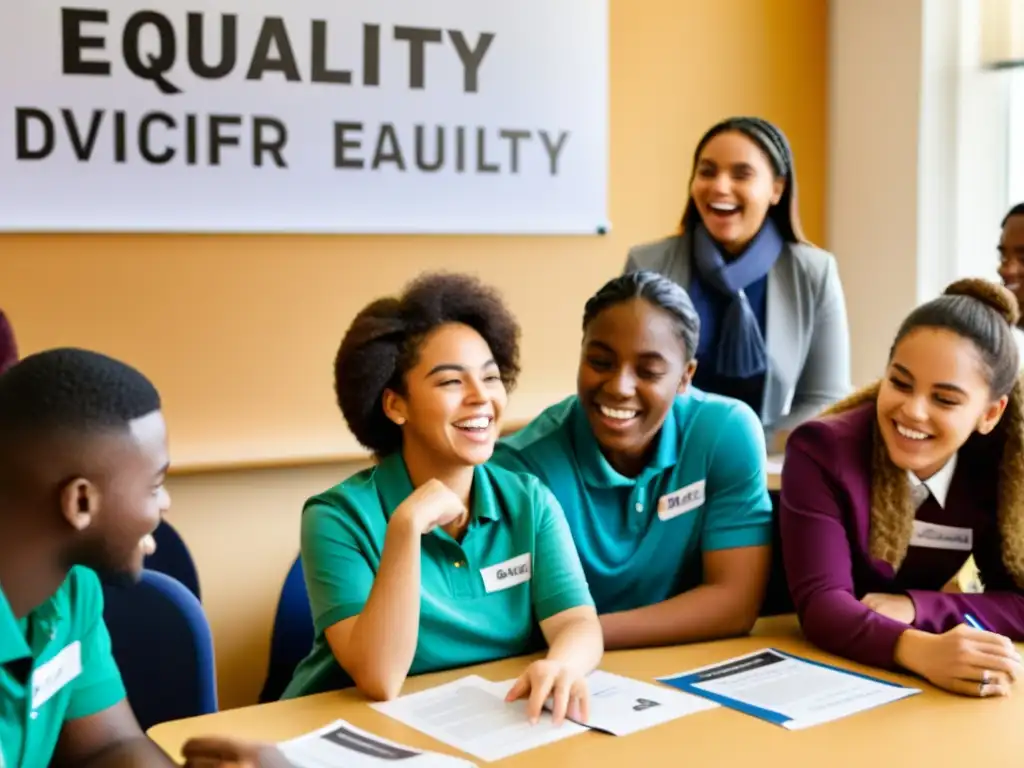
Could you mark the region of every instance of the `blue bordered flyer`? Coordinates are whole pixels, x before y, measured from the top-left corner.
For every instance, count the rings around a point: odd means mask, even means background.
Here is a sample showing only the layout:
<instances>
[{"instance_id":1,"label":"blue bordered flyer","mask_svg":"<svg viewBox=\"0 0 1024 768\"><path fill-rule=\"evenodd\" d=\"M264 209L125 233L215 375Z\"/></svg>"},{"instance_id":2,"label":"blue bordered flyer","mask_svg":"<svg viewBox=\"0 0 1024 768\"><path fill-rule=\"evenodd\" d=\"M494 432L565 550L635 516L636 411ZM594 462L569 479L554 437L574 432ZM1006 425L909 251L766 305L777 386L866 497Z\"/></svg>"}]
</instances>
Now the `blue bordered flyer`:
<instances>
[{"instance_id":1,"label":"blue bordered flyer","mask_svg":"<svg viewBox=\"0 0 1024 768\"><path fill-rule=\"evenodd\" d=\"M657 678L660 682L689 693L707 698L727 707L765 720L791 730L797 730L838 719L918 694L921 690L788 654L772 647L684 673Z\"/></svg>"}]
</instances>

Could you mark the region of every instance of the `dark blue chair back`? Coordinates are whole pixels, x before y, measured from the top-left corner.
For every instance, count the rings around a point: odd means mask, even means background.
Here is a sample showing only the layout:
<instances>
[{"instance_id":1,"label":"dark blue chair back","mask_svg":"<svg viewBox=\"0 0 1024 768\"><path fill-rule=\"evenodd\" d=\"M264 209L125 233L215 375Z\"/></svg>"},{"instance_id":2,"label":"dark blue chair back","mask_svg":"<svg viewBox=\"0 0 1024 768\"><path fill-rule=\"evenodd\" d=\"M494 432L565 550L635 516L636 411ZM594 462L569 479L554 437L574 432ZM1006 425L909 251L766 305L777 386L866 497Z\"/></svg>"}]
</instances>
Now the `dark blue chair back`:
<instances>
[{"instance_id":1,"label":"dark blue chair back","mask_svg":"<svg viewBox=\"0 0 1024 768\"><path fill-rule=\"evenodd\" d=\"M128 586L104 584L105 609L104 616L111 638L113 654L122 675L128 699L143 730L166 721L213 713L218 709L214 655L211 631L201 605L193 593L176 580L162 573L145 570L139 583Z\"/></svg>"},{"instance_id":2,"label":"dark blue chair back","mask_svg":"<svg viewBox=\"0 0 1024 768\"><path fill-rule=\"evenodd\" d=\"M279 699L290 681L299 662L308 655L312 648L314 639L314 627L300 556L294 562L288 573L282 589L273 627L267 677L259 699L260 704Z\"/></svg>"},{"instance_id":3,"label":"dark blue chair back","mask_svg":"<svg viewBox=\"0 0 1024 768\"><path fill-rule=\"evenodd\" d=\"M167 521L162 521L153 534L157 547L156 552L145 559L144 565L146 569L159 572L172 577L187 588L201 601L198 573L192 557L183 540L175 529Z\"/></svg>"}]
</instances>

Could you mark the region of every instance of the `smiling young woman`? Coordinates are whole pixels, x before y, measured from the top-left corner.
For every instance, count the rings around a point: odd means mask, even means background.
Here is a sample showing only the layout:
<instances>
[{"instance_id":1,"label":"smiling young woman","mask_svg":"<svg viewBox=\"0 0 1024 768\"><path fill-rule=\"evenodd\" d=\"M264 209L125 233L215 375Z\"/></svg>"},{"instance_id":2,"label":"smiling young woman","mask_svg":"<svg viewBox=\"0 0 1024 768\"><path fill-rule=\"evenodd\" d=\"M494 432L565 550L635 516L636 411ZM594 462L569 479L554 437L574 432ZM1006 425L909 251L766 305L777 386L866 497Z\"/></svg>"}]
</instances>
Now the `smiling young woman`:
<instances>
[{"instance_id":1,"label":"smiling young woman","mask_svg":"<svg viewBox=\"0 0 1024 768\"><path fill-rule=\"evenodd\" d=\"M733 117L716 124L702 137L695 150L687 204L681 221L681 234L631 248L625 271L652 269L676 281L688 291L703 323L694 384L704 390L740 399L750 405L763 422L770 448L793 427L850 392L849 334L843 293L834 257L806 243L800 226L794 158L783 132L766 120L750 117Z\"/></svg>"},{"instance_id":2,"label":"smiling young woman","mask_svg":"<svg viewBox=\"0 0 1024 768\"><path fill-rule=\"evenodd\" d=\"M531 695L527 712L534 717L549 694L554 696L556 721L569 709L585 719L588 695L584 678L598 664L603 650L599 622L559 503L536 479L489 465L508 393L518 375L518 326L495 292L468 276L426 275L409 285L401 297L376 300L359 313L341 343L335 364L335 387L340 408L354 436L377 455L379 463L306 502L302 517L301 553L316 630L313 652L298 666L285 698L356 685L372 698L389 699L398 694L407 676L532 652L539 631L548 645L547 657L530 665L509 694L510 700Z\"/></svg>"},{"instance_id":3,"label":"smiling young woman","mask_svg":"<svg viewBox=\"0 0 1024 768\"><path fill-rule=\"evenodd\" d=\"M1024 671L1011 641L1024 640L1024 408L1012 327L1019 318L1018 302L1007 289L987 281L968 279L950 285L944 295L913 310L896 334L883 381L833 406L826 416L803 424L789 438L782 478L780 518L784 560L792 594L807 637L827 650L865 664L908 669L949 690L975 696L1005 695ZM985 589L983 594L949 594L942 589L972 554ZM969 626L972 618L986 630Z\"/></svg>"},{"instance_id":4,"label":"smiling young woman","mask_svg":"<svg viewBox=\"0 0 1024 768\"><path fill-rule=\"evenodd\" d=\"M755 412L740 401L701 392L691 386L701 323L687 293L672 281L653 272L632 272L607 282L585 305L576 395L552 406L520 431L498 443L493 460L510 469L533 473L549 486L565 512L599 613L607 648L676 644L747 633L756 620L768 578L771 506L766 487L764 436Z\"/></svg>"}]
</instances>

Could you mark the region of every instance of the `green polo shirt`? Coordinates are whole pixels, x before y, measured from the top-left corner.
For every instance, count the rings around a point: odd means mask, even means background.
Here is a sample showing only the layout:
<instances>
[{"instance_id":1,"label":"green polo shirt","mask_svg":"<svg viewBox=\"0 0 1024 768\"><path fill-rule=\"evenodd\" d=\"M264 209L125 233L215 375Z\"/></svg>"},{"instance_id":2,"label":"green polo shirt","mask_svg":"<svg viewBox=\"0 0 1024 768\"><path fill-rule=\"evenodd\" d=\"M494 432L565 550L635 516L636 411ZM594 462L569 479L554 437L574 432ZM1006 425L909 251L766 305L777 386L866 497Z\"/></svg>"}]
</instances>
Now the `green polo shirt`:
<instances>
[{"instance_id":1,"label":"green polo shirt","mask_svg":"<svg viewBox=\"0 0 1024 768\"><path fill-rule=\"evenodd\" d=\"M470 523L460 543L438 528L423 536L421 552L421 597L418 642L409 674L418 674L494 660L532 652L543 644L537 623L568 609L593 603L563 512L551 492L534 477L483 464L474 469ZM302 560L315 627L315 640L311 654L299 664L283 699L350 686L352 681L335 660L323 632L332 625L359 614L368 599L380 562L387 524L395 510L414 490L401 454L395 454L308 501L302 513L301 540Z\"/></svg>"},{"instance_id":2,"label":"green polo shirt","mask_svg":"<svg viewBox=\"0 0 1024 768\"><path fill-rule=\"evenodd\" d=\"M98 578L91 570L75 566L54 595L20 621L15 618L4 594L0 589L0 768L46 766L50 761L64 722L98 713L125 699L125 692L117 665L112 656L110 640L103 618L103 597Z\"/></svg>"},{"instance_id":3,"label":"green polo shirt","mask_svg":"<svg viewBox=\"0 0 1024 768\"><path fill-rule=\"evenodd\" d=\"M660 431L648 466L636 477L625 477L612 468L599 448L583 409L575 395L547 409L526 427L500 441L491 462L510 469L529 472L540 478L553 492L563 508L599 613L610 613L658 603L700 584L702 573L702 552L770 544L772 508L767 489L763 429L755 413L745 403L692 389L676 398Z\"/></svg>"}]
</instances>

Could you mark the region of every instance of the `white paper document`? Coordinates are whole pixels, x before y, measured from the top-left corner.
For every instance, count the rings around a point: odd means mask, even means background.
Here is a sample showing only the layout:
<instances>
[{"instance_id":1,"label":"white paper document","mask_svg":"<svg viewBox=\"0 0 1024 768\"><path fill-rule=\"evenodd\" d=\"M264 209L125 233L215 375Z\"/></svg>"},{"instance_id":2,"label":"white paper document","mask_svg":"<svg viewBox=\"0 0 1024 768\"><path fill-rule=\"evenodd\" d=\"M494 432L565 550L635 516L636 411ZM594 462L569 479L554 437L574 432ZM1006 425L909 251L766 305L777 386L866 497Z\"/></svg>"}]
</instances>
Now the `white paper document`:
<instances>
[{"instance_id":1,"label":"white paper document","mask_svg":"<svg viewBox=\"0 0 1024 768\"><path fill-rule=\"evenodd\" d=\"M784 462L784 455L779 454L767 455L765 470L768 474L781 474Z\"/></svg>"},{"instance_id":2,"label":"white paper document","mask_svg":"<svg viewBox=\"0 0 1024 768\"><path fill-rule=\"evenodd\" d=\"M790 655L775 649L764 649L720 663L677 675L658 678L662 682L687 692L707 697L729 707L774 723L788 729L795 730L831 721L920 693L920 689L912 688Z\"/></svg>"},{"instance_id":3,"label":"white paper document","mask_svg":"<svg viewBox=\"0 0 1024 768\"><path fill-rule=\"evenodd\" d=\"M297 768L378 768L400 762L403 767L414 768L473 768L474 764L451 756L417 750L387 740L361 730L342 720L338 720L323 728L305 735L279 744L278 748L289 762Z\"/></svg>"},{"instance_id":4,"label":"white paper document","mask_svg":"<svg viewBox=\"0 0 1024 768\"><path fill-rule=\"evenodd\" d=\"M506 704L503 698L510 686L491 682L474 675L420 692L371 705L375 709L446 744L486 761L494 761L585 732L586 728L567 721L559 726L553 724L550 714L544 713L536 725L530 725L525 713L526 700Z\"/></svg>"},{"instance_id":5,"label":"white paper document","mask_svg":"<svg viewBox=\"0 0 1024 768\"><path fill-rule=\"evenodd\" d=\"M716 708L720 705L711 700L660 685L621 676L595 669L587 678L589 689L589 719L585 724L588 728L618 736L626 735L687 715ZM514 679L500 683L492 683L496 690L503 695L512 687ZM550 698L547 707L551 706Z\"/></svg>"}]
</instances>

